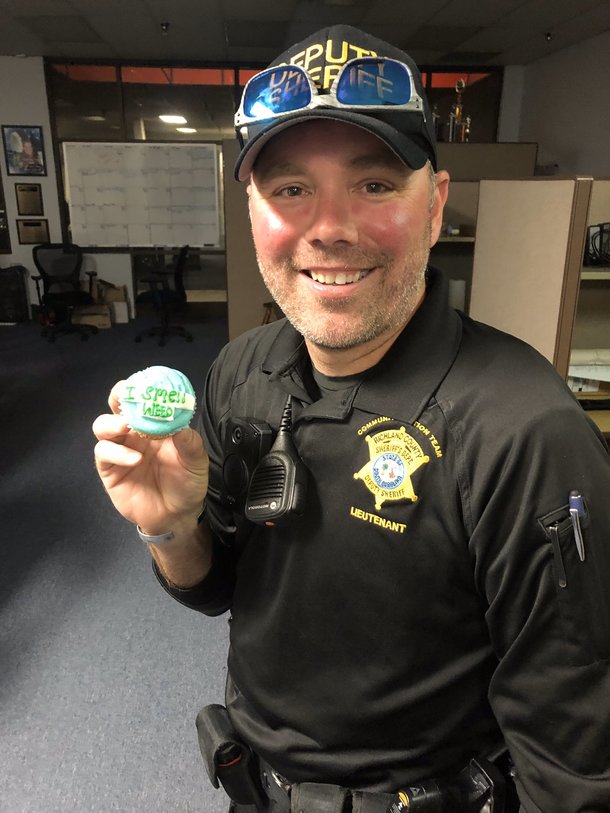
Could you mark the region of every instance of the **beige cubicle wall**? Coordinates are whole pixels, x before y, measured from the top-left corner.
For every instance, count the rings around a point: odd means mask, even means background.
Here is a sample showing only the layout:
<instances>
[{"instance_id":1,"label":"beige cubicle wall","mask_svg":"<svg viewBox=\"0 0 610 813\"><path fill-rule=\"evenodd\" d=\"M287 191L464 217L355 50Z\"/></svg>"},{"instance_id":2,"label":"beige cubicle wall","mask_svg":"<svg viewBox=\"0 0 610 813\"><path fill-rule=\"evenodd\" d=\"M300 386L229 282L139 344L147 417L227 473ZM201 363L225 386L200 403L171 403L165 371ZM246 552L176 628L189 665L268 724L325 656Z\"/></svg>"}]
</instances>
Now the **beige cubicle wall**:
<instances>
[{"instance_id":1,"label":"beige cubicle wall","mask_svg":"<svg viewBox=\"0 0 610 813\"><path fill-rule=\"evenodd\" d=\"M463 226L469 227L467 236L474 237L474 229L476 225L479 191L479 181L452 181L449 185L449 191L443 217L444 224L460 229L460 236L464 236Z\"/></svg>"},{"instance_id":2,"label":"beige cubicle wall","mask_svg":"<svg viewBox=\"0 0 610 813\"><path fill-rule=\"evenodd\" d=\"M480 185L470 307L470 316L520 337L536 348L554 364L562 376L567 376L580 279L590 195L593 182L591 178L552 179L534 178L526 180L481 181Z\"/></svg>"},{"instance_id":3,"label":"beige cubicle wall","mask_svg":"<svg viewBox=\"0 0 610 813\"><path fill-rule=\"evenodd\" d=\"M444 231L431 253L431 264L445 273L449 280L451 304L461 310L469 311L478 208L479 184L482 179L509 179L533 177L535 172L538 145L534 143L507 142L503 143L438 143L438 167L448 171L451 179L448 198L443 217Z\"/></svg>"},{"instance_id":4,"label":"beige cubicle wall","mask_svg":"<svg viewBox=\"0 0 610 813\"><path fill-rule=\"evenodd\" d=\"M240 149L236 140L224 141L222 146L223 160L227 286L228 331L230 340L249 329L261 324L264 312L264 304L271 298L260 276L252 241L249 221L246 190L248 184L234 181L233 170Z\"/></svg>"},{"instance_id":5,"label":"beige cubicle wall","mask_svg":"<svg viewBox=\"0 0 610 813\"><path fill-rule=\"evenodd\" d=\"M533 176L535 171L538 147L537 143L525 142L466 143L441 143L437 145L438 168L447 170L453 181L470 181L484 178L505 179Z\"/></svg>"}]
</instances>

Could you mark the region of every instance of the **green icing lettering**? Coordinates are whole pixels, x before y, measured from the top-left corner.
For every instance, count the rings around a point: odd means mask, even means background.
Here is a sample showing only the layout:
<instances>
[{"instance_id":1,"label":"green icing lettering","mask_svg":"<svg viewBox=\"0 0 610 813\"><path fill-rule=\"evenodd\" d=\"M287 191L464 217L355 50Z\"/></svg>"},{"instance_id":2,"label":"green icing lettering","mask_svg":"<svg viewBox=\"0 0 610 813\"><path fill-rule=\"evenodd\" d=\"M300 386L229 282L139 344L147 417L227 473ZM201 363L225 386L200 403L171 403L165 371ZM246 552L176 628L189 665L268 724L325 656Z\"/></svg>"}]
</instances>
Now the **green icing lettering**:
<instances>
[{"instance_id":1,"label":"green icing lettering","mask_svg":"<svg viewBox=\"0 0 610 813\"><path fill-rule=\"evenodd\" d=\"M170 419L174 417L174 407L156 403L144 405L142 411L142 416L154 419Z\"/></svg>"},{"instance_id":2,"label":"green icing lettering","mask_svg":"<svg viewBox=\"0 0 610 813\"><path fill-rule=\"evenodd\" d=\"M151 401L157 404L184 404L186 401L186 393L177 390L161 388L150 385L142 392L142 401ZM130 392L128 396L128 400L135 400L131 392L135 387L129 387Z\"/></svg>"}]
</instances>

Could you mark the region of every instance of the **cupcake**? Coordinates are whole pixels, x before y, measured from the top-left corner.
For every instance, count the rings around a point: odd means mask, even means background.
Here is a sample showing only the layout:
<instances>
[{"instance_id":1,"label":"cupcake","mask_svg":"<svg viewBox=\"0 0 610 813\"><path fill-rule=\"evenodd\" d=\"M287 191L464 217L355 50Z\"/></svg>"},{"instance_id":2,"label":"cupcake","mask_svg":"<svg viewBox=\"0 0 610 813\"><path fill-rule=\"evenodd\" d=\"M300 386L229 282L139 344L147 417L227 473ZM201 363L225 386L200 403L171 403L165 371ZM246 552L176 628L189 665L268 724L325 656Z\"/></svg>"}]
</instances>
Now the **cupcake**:
<instances>
[{"instance_id":1,"label":"cupcake","mask_svg":"<svg viewBox=\"0 0 610 813\"><path fill-rule=\"evenodd\" d=\"M124 383L119 399L120 412L126 419L130 427L143 437L160 438L169 436L189 426L195 410L195 392L188 378L182 372L163 366L152 366L131 375Z\"/></svg>"}]
</instances>

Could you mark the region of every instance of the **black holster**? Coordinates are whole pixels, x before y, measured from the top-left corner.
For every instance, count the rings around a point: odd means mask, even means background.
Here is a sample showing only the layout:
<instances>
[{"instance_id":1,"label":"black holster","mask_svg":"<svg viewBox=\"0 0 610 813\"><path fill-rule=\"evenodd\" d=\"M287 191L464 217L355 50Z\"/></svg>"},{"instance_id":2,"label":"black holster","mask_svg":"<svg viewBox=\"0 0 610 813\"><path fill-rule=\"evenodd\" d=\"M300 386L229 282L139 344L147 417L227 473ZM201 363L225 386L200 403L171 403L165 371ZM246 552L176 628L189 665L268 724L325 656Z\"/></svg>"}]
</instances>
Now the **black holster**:
<instances>
[{"instance_id":1,"label":"black holster","mask_svg":"<svg viewBox=\"0 0 610 813\"><path fill-rule=\"evenodd\" d=\"M507 779L510 775L507 766L499 766L483 759L472 759L459 774L451 779L430 779L403 788L396 794L365 792L334 785L307 782L288 784L261 759L255 756L248 745L240 740L233 727L225 706L211 704L201 709L196 720L199 745L207 773L214 787L218 789L220 784L239 810L267 813L342 813L346 809L356 813L460 813L506 813L518 810L519 803L516 795L507 794Z\"/></svg>"},{"instance_id":2,"label":"black holster","mask_svg":"<svg viewBox=\"0 0 610 813\"><path fill-rule=\"evenodd\" d=\"M396 796L393 803L388 809L388 813L402 813L407 810L411 813L479 813L484 810L490 813L505 813L506 787L505 779L498 767L484 759L472 759L466 767L452 780L428 780L414 786L403 788Z\"/></svg>"},{"instance_id":3,"label":"black holster","mask_svg":"<svg viewBox=\"0 0 610 813\"><path fill-rule=\"evenodd\" d=\"M239 739L234 730L226 708L218 704L211 704L201 709L196 719L199 745L205 767L211 782L216 789L220 783L231 800L241 805L253 805L262 810L267 809L266 798L260 785L257 764L249 747Z\"/></svg>"}]
</instances>

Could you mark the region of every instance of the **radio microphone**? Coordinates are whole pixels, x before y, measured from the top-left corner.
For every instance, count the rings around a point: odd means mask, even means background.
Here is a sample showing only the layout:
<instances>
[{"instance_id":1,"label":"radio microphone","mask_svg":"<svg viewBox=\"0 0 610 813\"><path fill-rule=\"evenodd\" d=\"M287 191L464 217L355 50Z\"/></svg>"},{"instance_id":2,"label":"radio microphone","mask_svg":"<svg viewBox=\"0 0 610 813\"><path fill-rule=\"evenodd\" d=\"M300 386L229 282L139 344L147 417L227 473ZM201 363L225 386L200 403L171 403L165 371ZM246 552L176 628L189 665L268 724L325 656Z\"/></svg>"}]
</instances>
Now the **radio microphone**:
<instances>
[{"instance_id":1,"label":"radio microphone","mask_svg":"<svg viewBox=\"0 0 610 813\"><path fill-rule=\"evenodd\" d=\"M269 452L260 460L251 477L245 505L245 516L252 522L269 526L284 524L294 517L302 514L305 505L307 478L307 470L299 456L292 438L292 396L289 395L285 404L277 436Z\"/></svg>"}]
</instances>

